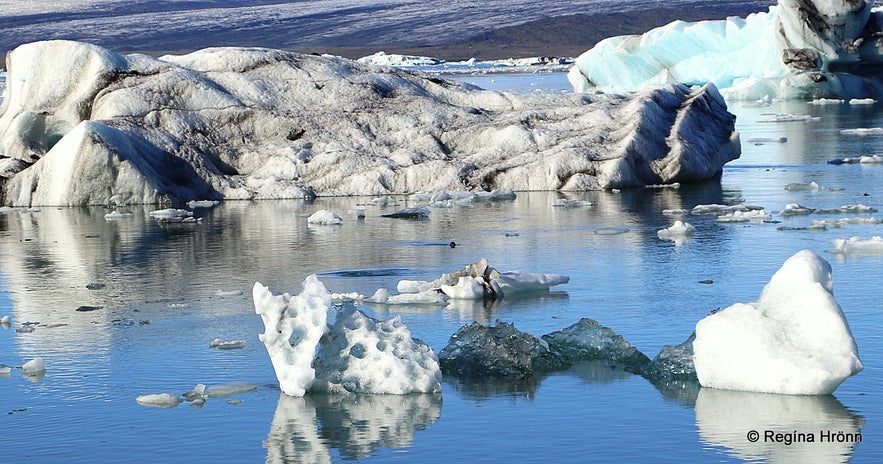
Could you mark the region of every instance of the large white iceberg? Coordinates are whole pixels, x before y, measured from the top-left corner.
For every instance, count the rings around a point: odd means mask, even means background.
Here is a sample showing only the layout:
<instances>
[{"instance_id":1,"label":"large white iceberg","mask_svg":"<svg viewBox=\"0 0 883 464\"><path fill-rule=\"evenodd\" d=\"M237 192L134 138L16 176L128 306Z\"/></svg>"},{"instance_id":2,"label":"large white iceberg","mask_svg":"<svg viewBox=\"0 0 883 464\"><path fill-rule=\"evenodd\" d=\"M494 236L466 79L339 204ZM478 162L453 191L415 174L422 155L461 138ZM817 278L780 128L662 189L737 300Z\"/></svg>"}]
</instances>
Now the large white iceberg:
<instances>
[{"instance_id":1,"label":"large white iceberg","mask_svg":"<svg viewBox=\"0 0 883 464\"><path fill-rule=\"evenodd\" d=\"M883 43L879 34L883 11L865 0L781 0L767 12L754 13L745 18L732 17L720 20L691 23L676 21L638 36L618 36L601 41L578 58L568 77L577 92L628 92L652 85L679 83L690 85L715 84L727 98L749 100L770 97L811 99L822 98L862 98L883 96L883 85L876 70L883 59Z\"/></svg>"},{"instance_id":2,"label":"large white iceberg","mask_svg":"<svg viewBox=\"0 0 883 464\"><path fill-rule=\"evenodd\" d=\"M677 85L647 91L634 96L538 95L489 91L412 71L363 65L346 59L253 48L212 48L181 56L120 55L96 46L70 41L45 41L22 45L7 55L7 93L0 110L0 203L15 205L64 205L145 203L194 200L286 198L353 194L380 195L423 191L540 190L585 190L704 180L719 174L724 164L740 155L734 118L713 86L694 89Z\"/></svg>"},{"instance_id":3,"label":"large white iceberg","mask_svg":"<svg viewBox=\"0 0 883 464\"><path fill-rule=\"evenodd\" d=\"M408 328L396 317L383 321L377 321L352 308L340 310L333 326L326 325L327 313L331 307L331 295L314 275L305 279L302 292L294 297L288 294L274 295L263 285L256 283L253 290L255 310L262 318L266 331L258 337L267 349L282 392L292 396L302 396L308 391L320 391L389 394L430 393L440 392L441 374L436 354L427 344L411 338Z\"/></svg>"},{"instance_id":4,"label":"large white iceberg","mask_svg":"<svg viewBox=\"0 0 883 464\"><path fill-rule=\"evenodd\" d=\"M789 258L773 276L755 303L738 303L708 316L697 323L693 357L698 380L703 387L770 393L808 395L830 394L847 378L864 369L855 342L841 308L834 298L830 264L812 251L803 250Z\"/></svg>"}]
</instances>

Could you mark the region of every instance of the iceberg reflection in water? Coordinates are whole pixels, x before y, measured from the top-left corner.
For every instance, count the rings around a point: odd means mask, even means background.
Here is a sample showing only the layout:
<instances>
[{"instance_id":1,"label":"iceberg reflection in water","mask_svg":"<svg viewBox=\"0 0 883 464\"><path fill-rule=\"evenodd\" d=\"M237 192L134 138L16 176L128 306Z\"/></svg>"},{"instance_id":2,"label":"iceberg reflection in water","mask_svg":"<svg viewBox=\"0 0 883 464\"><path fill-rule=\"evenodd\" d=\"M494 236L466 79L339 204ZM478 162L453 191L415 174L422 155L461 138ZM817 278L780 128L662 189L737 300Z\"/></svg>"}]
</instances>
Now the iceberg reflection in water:
<instances>
[{"instance_id":1,"label":"iceberg reflection in water","mask_svg":"<svg viewBox=\"0 0 883 464\"><path fill-rule=\"evenodd\" d=\"M743 460L773 462L827 463L846 462L850 460L856 444L862 442L861 431L865 419L852 413L832 395L812 396L767 394L702 388L699 392L695 407L697 428L702 442L717 448L723 448L726 453ZM844 440L837 440L841 433Z\"/></svg>"},{"instance_id":2,"label":"iceberg reflection in water","mask_svg":"<svg viewBox=\"0 0 883 464\"><path fill-rule=\"evenodd\" d=\"M336 460L332 450L336 450L344 459L361 459L371 456L380 448L400 449L411 446L416 432L425 430L441 418L442 398L440 394L385 395L335 395L313 394L301 398L281 394L264 446L267 450L267 463L309 462L313 463L332 462Z\"/></svg>"}]
</instances>

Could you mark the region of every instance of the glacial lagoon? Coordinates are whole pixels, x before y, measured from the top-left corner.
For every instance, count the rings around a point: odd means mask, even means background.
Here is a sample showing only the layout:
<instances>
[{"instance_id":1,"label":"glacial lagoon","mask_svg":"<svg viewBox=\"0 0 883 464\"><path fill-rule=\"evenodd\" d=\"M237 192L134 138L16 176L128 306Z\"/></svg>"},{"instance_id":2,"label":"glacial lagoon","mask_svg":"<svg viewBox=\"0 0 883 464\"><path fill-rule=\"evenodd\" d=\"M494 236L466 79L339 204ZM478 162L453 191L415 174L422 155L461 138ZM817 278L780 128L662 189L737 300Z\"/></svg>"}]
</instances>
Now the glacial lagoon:
<instances>
[{"instance_id":1,"label":"glacial lagoon","mask_svg":"<svg viewBox=\"0 0 883 464\"><path fill-rule=\"evenodd\" d=\"M733 103L742 137L743 156L726 167L720 182L665 188L579 193L519 192L516 199L432 209L428 220L405 220L380 216L414 204L402 196L381 207L363 197L323 198L312 201L225 202L213 208L194 209L195 223L163 223L147 215L154 207L129 207L132 217L105 220L106 208L49 208L0 212L0 316L10 315L10 327L0 329L0 363L16 367L38 356L46 362L44 377L26 377L16 368L0 376L0 433L7 462L413 462L880 462L883 458L883 407L875 397L882 381L883 340L878 329L883 252L859 255L830 253L835 239L883 235L883 225L867 221L813 229L812 220L883 217L883 213L779 215L790 203L823 210L861 204L883 210L882 164L828 164L832 159L881 154L881 135L841 134L842 129L883 127L881 105L776 103ZM297 293L305 276L315 274L333 292L371 293L406 279L431 280L485 257L496 269L568 274L570 282L544 293L490 302L451 302L446 306L361 304L360 309L380 319L398 313L413 335L439 351L463 323L506 321L537 336L561 329L586 316L612 328L648 356L689 337L697 321L713 310L756 299L769 278L787 258L803 248L813 250L832 263L835 295L849 322L866 368L827 397L768 395L707 389L660 392L644 378L592 363L516 385L444 379L441 395L288 397L280 393L266 350L256 338L264 330L249 293L256 280L279 292ZM763 207L773 218L764 222L720 223L713 214L680 216L696 228L694 236L680 243L659 238L656 232L673 224L672 212L706 204L745 204ZM245 382L257 388L207 400L201 407L152 408L135 403L136 396L158 393L184 394L200 382L211 387ZM461 76L484 87L525 91L561 91L567 87L563 74ZM343 217L342 225L307 224L307 216L325 208ZM244 348L222 350L211 346L214 340L245 340ZM552 206L560 198L593 203L587 207ZM346 212L364 207L364 219ZM27 321L34 331L16 331Z\"/></svg>"}]
</instances>

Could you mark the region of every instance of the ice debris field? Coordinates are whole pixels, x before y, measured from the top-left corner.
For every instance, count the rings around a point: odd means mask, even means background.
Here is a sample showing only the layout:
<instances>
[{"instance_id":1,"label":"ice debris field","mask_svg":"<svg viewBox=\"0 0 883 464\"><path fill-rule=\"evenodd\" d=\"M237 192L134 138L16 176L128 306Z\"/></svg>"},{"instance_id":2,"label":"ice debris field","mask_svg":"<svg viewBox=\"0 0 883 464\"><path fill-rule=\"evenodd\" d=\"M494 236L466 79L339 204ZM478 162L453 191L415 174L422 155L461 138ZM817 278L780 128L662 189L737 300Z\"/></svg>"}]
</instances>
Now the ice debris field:
<instances>
[{"instance_id":1,"label":"ice debris field","mask_svg":"<svg viewBox=\"0 0 883 464\"><path fill-rule=\"evenodd\" d=\"M588 318L540 338L518 331L513 325L499 320L493 328L476 322L462 327L439 353L413 337L398 315L381 322L366 315L350 303L338 306L334 323L327 322L334 305L332 295L315 276L308 276L299 295L275 294L258 282L253 289L254 308L264 322L265 332L259 337L266 347L283 393L299 397L313 391L391 394L440 393L442 374L465 378L498 377L517 382L535 374L565 370L578 361L598 360L644 377L663 388L697 382L704 387L780 394L821 395L830 394L846 379L864 369L844 315L834 297L830 264L816 254L805 249L789 258L764 287L757 302L736 304L713 312L696 324L696 332L679 345L666 347L652 360L613 331ZM436 293L453 298L496 299L522 291L547 291L548 287L567 283L567 276L518 272L501 273L482 260L432 282L401 281L398 286L403 291ZM425 298L410 299L411 304L425 303Z\"/></svg>"}]
</instances>

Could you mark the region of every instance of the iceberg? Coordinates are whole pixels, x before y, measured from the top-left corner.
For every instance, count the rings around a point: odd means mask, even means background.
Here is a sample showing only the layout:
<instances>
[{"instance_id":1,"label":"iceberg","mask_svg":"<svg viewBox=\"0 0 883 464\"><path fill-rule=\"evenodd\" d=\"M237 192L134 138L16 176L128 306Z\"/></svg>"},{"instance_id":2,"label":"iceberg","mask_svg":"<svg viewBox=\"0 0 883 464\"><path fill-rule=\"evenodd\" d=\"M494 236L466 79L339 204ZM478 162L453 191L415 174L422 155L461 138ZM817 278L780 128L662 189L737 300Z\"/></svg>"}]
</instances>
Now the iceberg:
<instances>
[{"instance_id":1,"label":"iceberg","mask_svg":"<svg viewBox=\"0 0 883 464\"><path fill-rule=\"evenodd\" d=\"M649 366L650 359L612 330L589 318L582 318L580 321L564 329L541 336L543 340L548 343L549 349L560 354L570 361L602 360L614 366L621 366L625 371L640 374Z\"/></svg>"},{"instance_id":2,"label":"iceberg","mask_svg":"<svg viewBox=\"0 0 883 464\"><path fill-rule=\"evenodd\" d=\"M883 21L883 9L863 0L780 0L766 12L758 12L743 18L731 17L724 20L693 22L676 21L640 35L614 37L603 40L577 58L567 77L576 91L614 93L635 91L648 86L678 83L689 85L715 84L727 99L752 100L776 98L815 100L820 99L854 99L877 98L883 93L883 86L877 70L883 58L883 45L878 32Z\"/></svg>"},{"instance_id":3,"label":"iceberg","mask_svg":"<svg viewBox=\"0 0 883 464\"><path fill-rule=\"evenodd\" d=\"M714 85L694 89L681 85L650 89L634 96L555 94L518 94L484 90L416 71L365 65L347 59L258 48L211 48L180 56L121 55L93 45L69 41L42 41L19 46L7 55L7 89L0 111L0 203L8 205L105 205L183 203L193 200L310 198L316 196L353 195L379 196L429 191L595 190L705 180L719 175L724 164L738 157L741 151L733 117Z\"/></svg>"},{"instance_id":4,"label":"iceberg","mask_svg":"<svg viewBox=\"0 0 883 464\"><path fill-rule=\"evenodd\" d=\"M436 393L440 391L441 375L436 354L428 345L411 337L410 332L397 316L384 321L377 321L351 306L344 306L338 313L333 326L326 325L327 313L332 305L332 296L314 274L305 279L302 292L294 297L288 294L274 295L263 285L256 282L253 291L255 310L262 318L266 331L258 337L266 347L283 393L293 396L302 396L308 391L346 392L380 394Z\"/></svg>"},{"instance_id":5,"label":"iceberg","mask_svg":"<svg viewBox=\"0 0 883 464\"><path fill-rule=\"evenodd\" d=\"M439 359L442 370L446 375L469 378L499 377L514 380L524 380L536 374L552 372L569 368L572 364L558 353L551 350L548 343L542 339L516 329L513 324L498 320L493 328L476 322L462 327L450 338L448 345L439 352Z\"/></svg>"},{"instance_id":6,"label":"iceberg","mask_svg":"<svg viewBox=\"0 0 883 464\"><path fill-rule=\"evenodd\" d=\"M834 298L830 264L814 252L803 250L790 257L772 277L755 303L736 303L697 322L693 344L695 369L700 384L705 387L766 393L805 395L824 395L832 393L845 379L863 370L856 344L840 306Z\"/></svg>"},{"instance_id":7,"label":"iceberg","mask_svg":"<svg viewBox=\"0 0 883 464\"><path fill-rule=\"evenodd\" d=\"M436 290L452 299L474 300L479 299L498 299L507 294L512 294L548 291L550 287L565 284L570 281L568 276L557 274L542 274L519 271L500 272L488 265L487 259L483 258L477 262L469 265L462 269L442 276L432 282L424 281L402 280L397 285L397 290L402 294L431 292Z\"/></svg>"}]
</instances>

